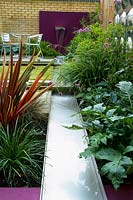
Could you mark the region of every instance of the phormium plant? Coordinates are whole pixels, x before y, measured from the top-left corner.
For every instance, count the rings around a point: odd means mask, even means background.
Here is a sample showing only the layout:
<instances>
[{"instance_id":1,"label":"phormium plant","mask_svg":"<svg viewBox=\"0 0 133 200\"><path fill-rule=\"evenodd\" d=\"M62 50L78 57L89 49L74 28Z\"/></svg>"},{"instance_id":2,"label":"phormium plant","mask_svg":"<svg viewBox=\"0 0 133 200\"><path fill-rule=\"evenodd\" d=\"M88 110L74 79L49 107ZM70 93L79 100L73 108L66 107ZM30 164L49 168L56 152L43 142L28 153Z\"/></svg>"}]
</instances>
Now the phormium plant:
<instances>
[{"instance_id":1,"label":"phormium plant","mask_svg":"<svg viewBox=\"0 0 133 200\"><path fill-rule=\"evenodd\" d=\"M44 88L44 89L40 90L40 92L36 93L39 88L41 87L45 80L44 80L40 82L41 77L42 77L52 63L51 63L44 67L44 68L38 75L32 84L28 88L28 83L30 76L31 73L34 69L33 63L38 56L39 54L36 56L33 55L21 76L20 77L20 72L22 57L22 43L21 46L18 60L14 65L13 61L12 50L11 53L11 60L8 68L6 72L5 71L5 64L6 66L5 57L4 58L4 59L1 77L0 78L0 121L5 130L8 124L10 129L13 129L15 124L16 120L19 116L22 113L39 97L44 93L50 89L54 84L52 83Z\"/></svg>"}]
</instances>

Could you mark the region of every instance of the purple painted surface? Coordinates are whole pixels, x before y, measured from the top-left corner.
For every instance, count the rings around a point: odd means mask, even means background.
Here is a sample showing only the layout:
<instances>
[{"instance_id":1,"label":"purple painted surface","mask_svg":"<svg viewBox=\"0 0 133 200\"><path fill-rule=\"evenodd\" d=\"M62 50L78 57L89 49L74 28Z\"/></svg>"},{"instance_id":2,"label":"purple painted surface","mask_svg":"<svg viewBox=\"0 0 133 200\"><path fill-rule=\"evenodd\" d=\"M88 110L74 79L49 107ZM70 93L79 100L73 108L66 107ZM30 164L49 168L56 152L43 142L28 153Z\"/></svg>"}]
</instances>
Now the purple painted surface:
<instances>
[{"instance_id":1,"label":"purple painted surface","mask_svg":"<svg viewBox=\"0 0 133 200\"><path fill-rule=\"evenodd\" d=\"M72 33L82 27L81 26L80 22L83 17L89 22L89 14L85 12L56 12L44 11L40 11L39 16L39 23L40 27L39 28L39 32L44 34L43 39L55 45L56 43L58 46L58 41L59 43L57 36L59 34L56 34L55 27L61 27L65 28L63 40L61 45L64 46L66 46L70 41L73 38L74 34L75 33Z\"/></svg>"},{"instance_id":2,"label":"purple painted surface","mask_svg":"<svg viewBox=\"0 0 133 200\"><path fill-rule=\"evenodd\" d=\"M0 188L0 200L39 200L40 196L40 188Z\"/></svg>"},{"instance_id":3,"label":"purple painted surface","mask_svg":"<svg viewBox=\"0 0 133 200\"><path fill-rule=\"evenodd\" d=\"M107 195L108 200L127 200L125 199L129 200L133 200L133 185L125 185L121 186L119 190L117 191L114 190L112 186L108 185L106 185L105 187L104 185L105 191Z\"/></svg>"}]
</instances>

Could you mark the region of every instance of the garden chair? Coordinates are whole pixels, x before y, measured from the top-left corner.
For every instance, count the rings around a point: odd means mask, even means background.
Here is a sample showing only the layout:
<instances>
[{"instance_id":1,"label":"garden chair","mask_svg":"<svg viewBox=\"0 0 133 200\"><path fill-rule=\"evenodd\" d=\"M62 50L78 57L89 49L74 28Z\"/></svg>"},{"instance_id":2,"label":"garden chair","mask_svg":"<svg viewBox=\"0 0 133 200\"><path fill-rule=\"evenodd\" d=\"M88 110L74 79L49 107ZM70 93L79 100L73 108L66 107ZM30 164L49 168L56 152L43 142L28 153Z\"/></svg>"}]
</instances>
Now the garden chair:
<instances>
[{"instance_id":1,"label":"garden chair","mask_svg":"<svg viewBox=\"0 0 133 200\"><path fill-rule=\"evenodd\" d=\"M10 34L8 33L1 33L1 43L2 41L1 48L1 57L5 49L6 54L7 52L7 48L10 53L10 46L14 51L13 47L14 49L16 46L17 50L18 50L20 46L20 37L16 36L17 35L12 35L16 40L17 38L17 42L12 42L11 37L10 39Z\"/></svg>"},{"instance_id":2,"label":"garden chair","mask_svg":"<svg viewBox=\"0 0 133 200\"><path fill-rule=\"evenodd\" d=\"M25 43L26 47L26 55L28 51L29 56L31 52L31 47L33 47L34 49L34 47L39 51L41 51L41 55L43 58L43 55L40 44L42 39L43 34L35 34L37 35L32 35L27 37L27 42Z\"/></svg>"}]
</instances>

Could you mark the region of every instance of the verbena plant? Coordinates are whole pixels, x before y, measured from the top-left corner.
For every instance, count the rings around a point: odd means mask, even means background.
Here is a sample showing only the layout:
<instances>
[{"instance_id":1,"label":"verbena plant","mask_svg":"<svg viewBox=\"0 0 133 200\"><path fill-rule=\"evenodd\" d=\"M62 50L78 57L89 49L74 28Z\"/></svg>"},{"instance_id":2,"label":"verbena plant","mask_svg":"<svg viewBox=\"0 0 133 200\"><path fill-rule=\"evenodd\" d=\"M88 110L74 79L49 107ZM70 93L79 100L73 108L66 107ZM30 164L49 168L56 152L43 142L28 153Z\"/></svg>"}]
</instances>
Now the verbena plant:
<instances>
[{"instance_id":1,"label":"verbena plant","mask_svg":"<svg viewBox=\"0 0 133 200\"><path fill-rule=\"evenodd\" d=\"M41 135L41 132L36 132L34 128L28 128L28 124L19 126L17 126L17 122L16 122L14 131L13 131L11 135L8 125L6 131L2 128L0 128L0 167L1 181L5 184L9 186L34 186L34 184L40 184L41 180L42 172L43 161L44 151L44 140L40 139L39 139ZM3 178L2 176L3 173Z\"/></svg>"},{"instance_id":2,"label":"verbena plant","mask_svg":"<svg viewBox=\"0 0 133 200\"><path fill-rule=\"evenodd\" d=\"M30 78L30 75L34 68L33 64L35 60L38 56L32 56L28 64L22 74L20 76L20 72L22 57L22 44L21 46L18 60L14 65L13 61L12 50L11 53L11 58L9 66L6 72L5 71L5 64L6 66L5 57L4 58L4 59L1 77L0 78L0 121L2 125L5 129L5 131L8 124L11 131L11 133L14 127L16 120L19 116L21 114L39 97L44 93L50 89L54 84L52 83L44 88L44 89L40 90L40 92L36 93L38 90L43 84L45 80L45 79L40 82L39 82L41 78L45 73L48 69L49 67L52 63L49 64L43 68L43 69L38 75L31 85L32 86L28 86L28 82Z\"/></svg>"},{"instance_id":3,"label":"verbena plant","mask_svg":"<svg viewBox=\"0 0 133 200\"><path fill-rule=\"evenodd\" d=\"M113 84L118 81L114 75L117 71L124 70L129 67L131 67L131 60L128 58L131 57L131 51L125 51L125 46L121 42L121 38L124 34L122 25L114 25L116 26L110 25L108 29L104 30L97 25L93 25L88 32L82 32L75 36L70 45L69 50L72 54L72 58L67 61L61 68L61 75L64 80L73 84L78 83L81 87L85 89L92 85L104 80L108 80Z\"/></svg>"},{"instance_id":4,"label":"verbena plant","mask_svg":"<svg viewBox=\"0 0 133 200\"><path fill-rule=\"evenodd\" d=\"M96 23L93 25L88 26L88 28L87 30L84 26L84 28L79 30L80 31L75 32L75 36L74 37L71 41L67 48L68 53L72 55L70 56L74 56L75 53L77 48L80 43L87 39L96 40L100 37L101 37L104 31L100 25L101 24Z\"/></svg>"}]
</instances>

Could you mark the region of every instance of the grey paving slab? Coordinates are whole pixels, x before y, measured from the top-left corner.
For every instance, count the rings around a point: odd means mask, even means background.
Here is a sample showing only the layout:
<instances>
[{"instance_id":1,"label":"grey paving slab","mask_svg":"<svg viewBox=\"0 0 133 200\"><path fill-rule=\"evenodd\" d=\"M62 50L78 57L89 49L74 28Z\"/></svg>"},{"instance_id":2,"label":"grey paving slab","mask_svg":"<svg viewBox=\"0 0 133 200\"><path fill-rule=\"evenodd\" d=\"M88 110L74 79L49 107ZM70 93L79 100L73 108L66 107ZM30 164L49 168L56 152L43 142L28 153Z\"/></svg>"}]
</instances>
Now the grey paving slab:
<instances>
[{"instance_id":1,"label":"grey paving slab","mask_svg":"<svg viewBox=\"0 0 133 200\"><path fill-rule=\"evenodd\" d=\"M43 57L45 58L39 57L38 58L35 62L35 64L40 65L47 64L53 60L54 59L47 58ZM31 56L24 56L22 59L22 64L26 64L25 65L29 62ZM18 55L17 55L13 56L14 63L15 62L18 60ZM10 60L10 56L6 56L6 61L8 64ZM3 60L3 56L1 57L0 55L0 66L2 64Z\"/></svg>"},{"instance_id":2,"label":"grey paving slab","mask_svg":"<svg viewBox=\"0 0 133 200\"><path fill-rule=\"evenodd\" d=\"M84 130L73 130L67 129L63 126L81 123L81 115L73 115L78 111L78 107L75 98L72 96L62 96L54 95L52 97L52 101L50 115L49 120L47 140L44 167L40 200L107 200L101 181L100 177L98 173L95 161L92 157L87 160L79 158L79 153L83 151L86 146L84 142L84 137L86 133Z\"/></svg>"}]
</instances>

